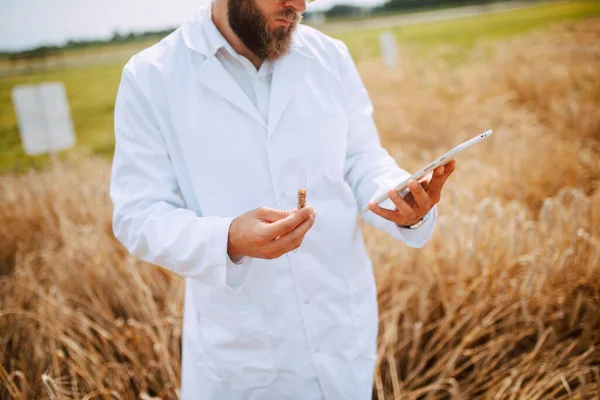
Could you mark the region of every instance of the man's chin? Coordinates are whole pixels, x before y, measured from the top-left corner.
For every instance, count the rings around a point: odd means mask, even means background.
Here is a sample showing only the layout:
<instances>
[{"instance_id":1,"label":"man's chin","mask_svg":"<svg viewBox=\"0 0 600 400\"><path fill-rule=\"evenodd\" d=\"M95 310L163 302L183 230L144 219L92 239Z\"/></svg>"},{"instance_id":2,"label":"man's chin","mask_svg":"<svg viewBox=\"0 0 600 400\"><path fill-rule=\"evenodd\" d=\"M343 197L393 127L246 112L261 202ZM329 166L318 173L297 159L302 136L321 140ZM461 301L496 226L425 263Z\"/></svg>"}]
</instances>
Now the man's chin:
<instances>
[{"instance_id":1,"label":"man's chin","mask_svg":"<svg viewBox=\"0 0 600 400\"><path fill-rule=\"evenodd\" d=\"M268 24L275 27L270 28L267 48L265 52L265 59L273 61L280 58L289 53L291 47L293 31L295 30L298 22L294 21L289 26L285 26L276 23Z\"/></svg>"}]
</instances>

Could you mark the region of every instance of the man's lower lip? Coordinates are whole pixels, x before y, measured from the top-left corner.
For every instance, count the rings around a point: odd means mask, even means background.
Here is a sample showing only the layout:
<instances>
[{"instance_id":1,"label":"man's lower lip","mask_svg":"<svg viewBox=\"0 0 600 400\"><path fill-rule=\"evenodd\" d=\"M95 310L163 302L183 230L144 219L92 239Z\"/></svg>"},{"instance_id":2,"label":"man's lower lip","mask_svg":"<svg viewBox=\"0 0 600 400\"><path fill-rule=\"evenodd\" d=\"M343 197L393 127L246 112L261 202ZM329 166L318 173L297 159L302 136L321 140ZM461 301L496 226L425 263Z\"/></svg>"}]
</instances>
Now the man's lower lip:
<instances>
[{"instance_id":1,"label":"man's lower lip","mask_svg":"<svg viewBox=\"0 0 600 400\"><path fill-rule=\"evenodd\" d=\"M275 20L287 26L291 25L292 23L292 22L285 20L279 19Z\"/></svg>"}]
</instances>

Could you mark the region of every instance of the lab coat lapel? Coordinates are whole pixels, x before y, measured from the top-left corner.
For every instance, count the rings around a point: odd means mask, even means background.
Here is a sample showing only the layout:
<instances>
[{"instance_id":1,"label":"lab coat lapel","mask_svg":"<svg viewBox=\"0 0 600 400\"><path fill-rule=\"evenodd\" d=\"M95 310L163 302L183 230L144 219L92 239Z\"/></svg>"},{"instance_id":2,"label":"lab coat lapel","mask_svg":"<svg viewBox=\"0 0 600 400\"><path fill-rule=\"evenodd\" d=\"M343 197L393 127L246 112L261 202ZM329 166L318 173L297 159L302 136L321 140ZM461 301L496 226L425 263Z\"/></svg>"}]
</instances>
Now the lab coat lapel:
<instances>
[{"instance_id":1,"label":"lab coat lapel","mask_svg":"<svg viewBox=\"0 0 600 400\"><path fill-rule=\"evenodd\" d=\"M254 105L253 105L248 97L243 91L216 57L212 54L206 61L198 74L198 79L200 83L222 97L257 121L261 125L266 128L265 122Z\"/></svg>"},{"instance_id":2,"label":"lab coat lapel","mask_svg":"<svg viewBox=\"0 0 600 400\"><path fill-rule=\"evenodd\" d=\"M294 43L288 55L274 63L269 106L268 125L268 136L272 135L277 125L293 96L296 90L302 81L312 58L303 52L302 44Z\"/></svg>"}]
</instances>

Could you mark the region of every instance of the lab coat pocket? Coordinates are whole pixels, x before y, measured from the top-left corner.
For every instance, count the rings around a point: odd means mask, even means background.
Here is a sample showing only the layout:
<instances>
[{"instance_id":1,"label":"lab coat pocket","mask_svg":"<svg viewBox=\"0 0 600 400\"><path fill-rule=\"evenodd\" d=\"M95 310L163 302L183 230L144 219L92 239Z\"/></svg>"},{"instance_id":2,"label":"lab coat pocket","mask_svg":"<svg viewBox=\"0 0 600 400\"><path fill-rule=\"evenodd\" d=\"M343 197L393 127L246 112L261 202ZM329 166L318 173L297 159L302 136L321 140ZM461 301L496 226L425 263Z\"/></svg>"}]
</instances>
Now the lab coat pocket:
<instances>
[{"instance_id":1,"label":"lab coat pocket","mask_svg":"<svg viewBox=\"0 0 600 400\"><path fill-rule=\"evenodd\" d=\"M267 385L274 381L276 376L271 345L261 309L257 307L237 312L231 312L217 306L204 304L200 307L199 326L200 344L206 357L204 361L215 376L209 378L250 387L255 387Z\"/></svg>"},{"instance_id":2,"label":"lab coat pocket","mask_svg":"<svg viewBox=\"0 0 600 400\"><path fill-rule=\"evenodd\" d=\"M348 280L351 299L352 313L355 331L357 348L360 355L371 360L375 360L377 349L378 316L377 293L372 270L370 266L361 266L361 271Z\"/></svg>"},{"instance_id":3,"label":"lab coat pocket","mask_svg":"<svg viewBox=\"0 0 600 400\"><path fill-rule=\"evenodd\" d=\"M317 126L318 137L317 141L321 155L320 160L323 164L323 171L328 178L336 182L343 181L343 176L346 151L348 123L345 117L338 116L336 117L327 117L318 121Z\"/></svg>"}]
</instances>

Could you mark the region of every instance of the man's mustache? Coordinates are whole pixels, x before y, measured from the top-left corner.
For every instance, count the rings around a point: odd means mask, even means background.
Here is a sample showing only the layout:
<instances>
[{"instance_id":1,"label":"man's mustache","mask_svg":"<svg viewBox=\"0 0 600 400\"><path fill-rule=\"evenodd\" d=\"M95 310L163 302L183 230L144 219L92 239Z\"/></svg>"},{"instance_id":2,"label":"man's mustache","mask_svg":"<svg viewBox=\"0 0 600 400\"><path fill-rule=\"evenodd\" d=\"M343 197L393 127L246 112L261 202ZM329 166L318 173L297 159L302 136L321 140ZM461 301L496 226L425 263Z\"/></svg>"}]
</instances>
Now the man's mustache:
<instances>
[{"instance_id":1,"label":"man's mustache","mask_svg":"<svg viewBox=\"0 0 600 400\"><path fill-rule=\"evenodd\" d=\"M295 23L299 22L302 18L302 14L294 11L290 9L285 9L273 16L273 19L282 19Z\"/></svg>"}]
</instances>

